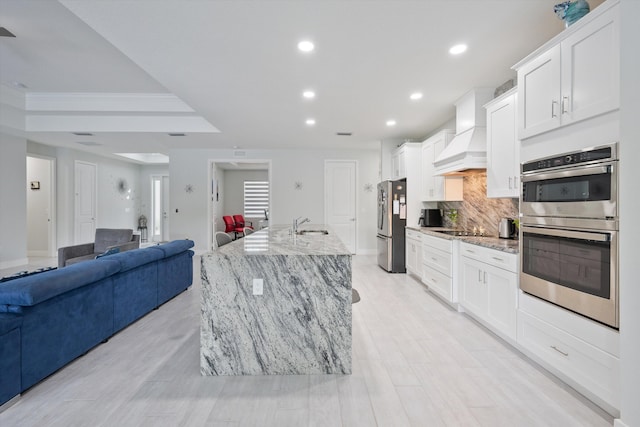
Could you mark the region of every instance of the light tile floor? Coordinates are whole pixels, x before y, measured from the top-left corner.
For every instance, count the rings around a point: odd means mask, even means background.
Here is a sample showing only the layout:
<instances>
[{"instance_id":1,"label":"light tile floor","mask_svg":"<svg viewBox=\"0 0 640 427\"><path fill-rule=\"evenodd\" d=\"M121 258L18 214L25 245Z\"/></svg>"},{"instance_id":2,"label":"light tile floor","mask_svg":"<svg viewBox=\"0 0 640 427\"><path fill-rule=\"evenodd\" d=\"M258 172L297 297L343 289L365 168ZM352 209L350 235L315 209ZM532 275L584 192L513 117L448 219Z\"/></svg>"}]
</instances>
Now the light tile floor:
<instances>
[{"instance_id":1,"label":"light tile floor","mask_svg":"<svg viewBox=\"0 0 640 427\"><path fill-rule=\"evenodd\" d=\"M200 296L199 257L194 258L194 286L26 392L15 405L0 414L0 426L339 426L612 426L613 418L467 317L450 309L431 294L416 280L404 274L388 274L378 267L374 257L354 256L353 283L363 299L353 306L353 375L222 377L201 377L199 370L199 317ZM34 259L28 270L56 263L54 259ZM0 276L14 272L2 269Z\"/></svg>"}]
</instances>

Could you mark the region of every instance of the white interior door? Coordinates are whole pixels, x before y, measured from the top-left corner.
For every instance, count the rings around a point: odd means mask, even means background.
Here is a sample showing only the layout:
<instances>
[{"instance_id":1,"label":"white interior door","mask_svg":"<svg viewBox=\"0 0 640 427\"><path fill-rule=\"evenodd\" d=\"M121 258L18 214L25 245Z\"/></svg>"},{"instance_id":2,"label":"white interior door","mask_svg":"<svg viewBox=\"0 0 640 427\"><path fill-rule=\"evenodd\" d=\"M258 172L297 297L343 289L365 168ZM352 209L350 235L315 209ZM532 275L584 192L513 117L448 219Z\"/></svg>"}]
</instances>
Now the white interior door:
<instances>
[{"instance_id":1,"label":"white interior door","mask_svg":"<svg viewBox=\"0 0 640 427\"><path fill-rule=\"evenodd\" d=\"M163 216L162 214L161 239L163 241L169 241L169 208L170 210L169 201L169 176L162 176L162 206Z\"/></svg>"},{"instance_id":2,"label":"white interior door","mask_svg":"<svg viewBox=\"0 0 640 427\"><path fill-rule=\"evenodd\" d=\"M75 244L95 242L95 235L97 212L97 200L96 196L97 190L97 165L79 161L75 161L75 229L74 238Z\"/></svg>"},{"instance_id":3,"label":"white interior door","mask_svg":"<svg viewBox=\"0 0 640 427\"><path fill-rule=\"evenodd\" d=\"M325 165L325 221L342 240L346 247L354 254L356 253L356 231L357 227L356 214L356 184L357 162L353 160L339 161L341 160L326 160Z\"/></svg>"}]
</instances>

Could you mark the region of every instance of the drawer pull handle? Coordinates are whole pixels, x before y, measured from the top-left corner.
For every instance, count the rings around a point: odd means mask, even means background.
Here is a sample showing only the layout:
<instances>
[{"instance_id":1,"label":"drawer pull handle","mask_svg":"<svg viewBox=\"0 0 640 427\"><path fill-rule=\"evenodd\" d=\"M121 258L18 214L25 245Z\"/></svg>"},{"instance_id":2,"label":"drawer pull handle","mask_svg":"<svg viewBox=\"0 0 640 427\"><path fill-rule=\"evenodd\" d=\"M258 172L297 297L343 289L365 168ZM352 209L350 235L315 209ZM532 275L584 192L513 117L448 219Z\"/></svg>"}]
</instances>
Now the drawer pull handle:
<instances>
[{"instance_id":1,"label":"drawer pull handle","mask_svg":"<svg viewBox=\"0 0 640 427\"><path fill-rule=\"evenodd\" d=\"M437 258L431 257L432 260L437 262L439 260Z\"/></svg>"},{"instance_id":2,"label":"drawer pull handle","mask_svg":"<svg viewBox=\"0 0 640 427\"><path fill-rule=\"evenodd\" d=\"M493 257L491 258L497 261L504 262L504 259L497 257Z\"/></svg>"},{"instance_id":3,"label":"drawer pull handle","mask_svg":"<svg viewBox=\"0 0 640 427\"><path fill-rule=\"evenodd\" d=\"M475 253L475 251L467 249L465 249L466 252L471 253Z\"/></svg>"},{"instance_id":4,"label":"drawer pull handle","mask_svg":"<svg viewBox=\"0 0 640 427\"><path fill-rule=\"evenodd\" d=\"M556 346L552 345L553 346L549 346L553 349L564 356L567 357L569 356L569 354L562 351L557 348Z\"/></svg>"}]
</instances>

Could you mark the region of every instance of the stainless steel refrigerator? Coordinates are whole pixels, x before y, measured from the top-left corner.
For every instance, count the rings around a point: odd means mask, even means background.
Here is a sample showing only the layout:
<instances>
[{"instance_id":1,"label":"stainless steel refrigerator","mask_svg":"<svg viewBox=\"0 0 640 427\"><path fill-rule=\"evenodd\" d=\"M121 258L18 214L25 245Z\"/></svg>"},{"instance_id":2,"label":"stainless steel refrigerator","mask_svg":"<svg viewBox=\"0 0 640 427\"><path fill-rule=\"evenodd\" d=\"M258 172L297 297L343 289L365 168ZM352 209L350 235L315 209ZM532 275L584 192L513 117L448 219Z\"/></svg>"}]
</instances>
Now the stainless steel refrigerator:
<instances>
[{"instance_id":1,"label":"stainless steel refrigerator","mask_svg":"<svg viewBox=\"0 0 640 427\"><path fill-rule=\"evenodd\" d=\"M391 273L405 273L405 237L406 215L407 206L406 201L406 180L400 180L396 181L384 181L378 184L377 243L377 247L378 263L382 268Z\"/></svg>"}]
</instances>

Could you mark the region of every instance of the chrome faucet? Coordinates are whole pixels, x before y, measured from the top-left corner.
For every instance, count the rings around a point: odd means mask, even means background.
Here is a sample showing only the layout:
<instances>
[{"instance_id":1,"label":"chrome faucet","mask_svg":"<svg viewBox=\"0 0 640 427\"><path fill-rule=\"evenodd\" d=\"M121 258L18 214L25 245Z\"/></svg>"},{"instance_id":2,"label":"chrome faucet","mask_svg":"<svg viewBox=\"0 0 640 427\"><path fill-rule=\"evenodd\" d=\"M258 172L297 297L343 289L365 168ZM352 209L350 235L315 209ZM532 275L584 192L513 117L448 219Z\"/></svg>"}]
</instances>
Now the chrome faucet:
<instances>
[{"instance_id":1,"label":"chrome faucet","mask_svg":"<svg viewBox=\"0 0 640 427\"><path fill-rule=\"evenodd\" d=\"M299 217L293 220L293 232L296 233L298 232L298 226L301 225L306 222L310 222L310 220L308 217L301 220L299 219L303 217Z\"/></svg>"}]
</instances>

